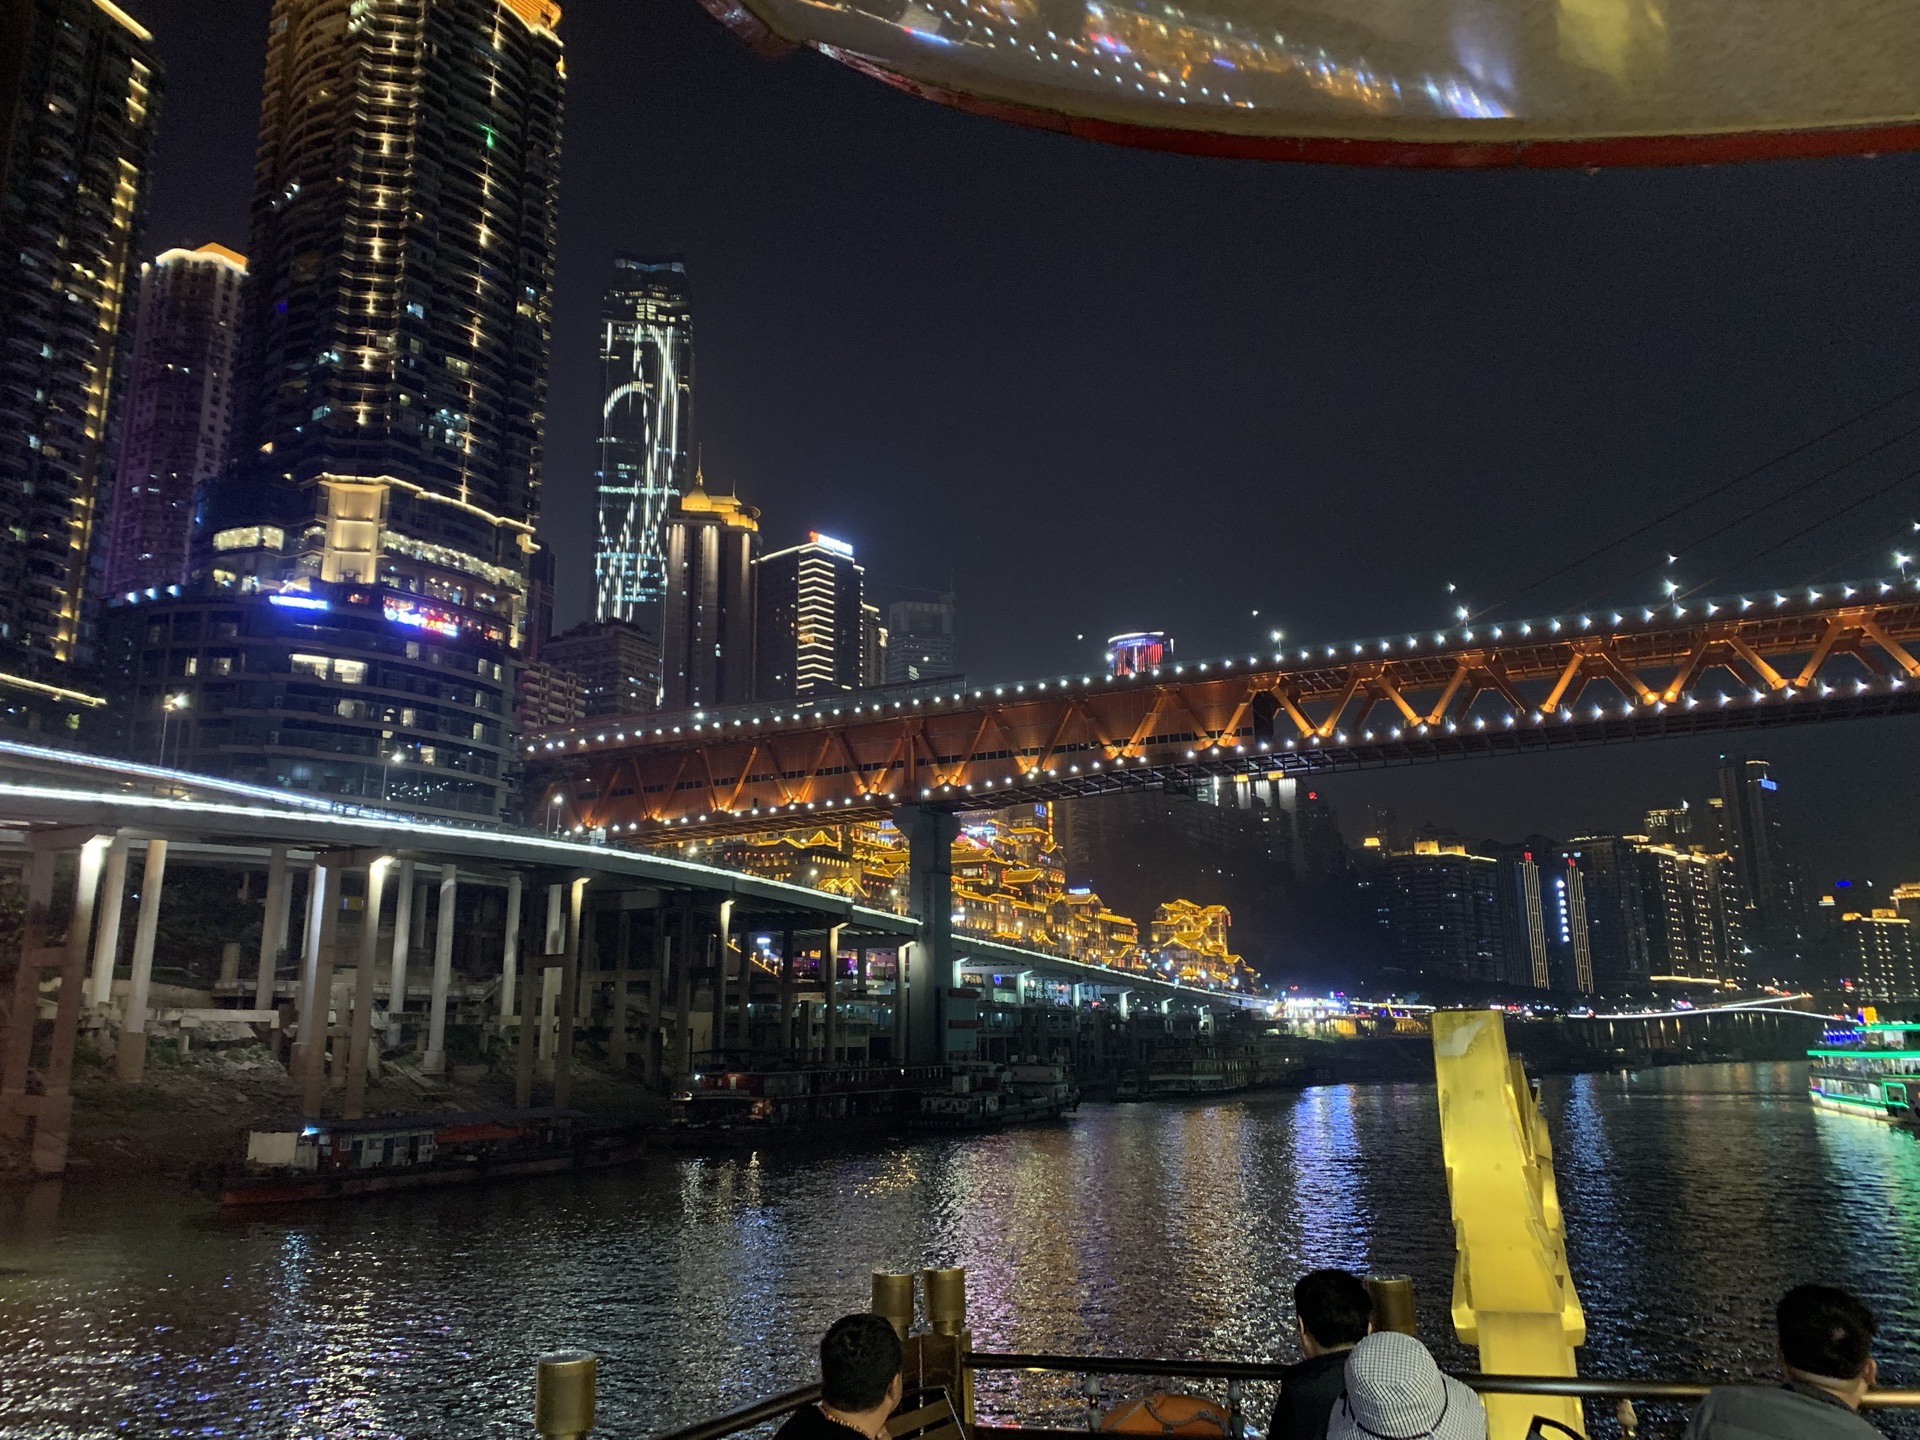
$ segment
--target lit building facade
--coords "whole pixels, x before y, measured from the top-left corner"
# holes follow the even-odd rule
[[[1392,854],[1387,859],[1390,925],[1396,955],[1410,970],[1433,977],[1476,982],[1500,982],[1506,979],[1499,892],[1499,861],[1493,856],[1474,853],[1461,842],[1429,838],[1416,840],[1411,851]]]
[[[1871,999],[1883,1003],[1907,1002],[1920,997],[1920,944],[1916,941],[1914,921],[1893,908],[1876,908],[1866,913],[1849,912],[1843,915],[1838,926],[1844,967],[1848,976],[1854,979]]]
[[[557,669],[569,671],[580,679],[586,718],[634,714],[658,708],[661,666],[659,645],[651,633],[637,625],[620,621],[586,622],[550,638],[543,648],[543,659]]]
[[[1732,883],[1730,857],[1697,849],[1641,842],[1634,847],[1641,871],[1652,981],[1735,984],[1745,981],[1745,960],[1739,927],[1738,891]]]
[[[228,458],[238,386],[246,259],[221,245],[207,244],[195,250],[171,249],[141,268],[137,320],[126,389],[120,412],[120,444],[105,566],[106,593],[133,599],[131,592],[162,591],[188,581],[189,540],[196,494],[219,476]]]
[[[516,706],[516,721],[521,734],[531,734],[568,728],[580,723],[586,716],[584,686],[581,676],[535,658],[520,668]]]
[[[12,0],[0,21],[0,270],[0,581],[0,670],[71,685],[71,665],[81,660],[97,514],[108,499],[111,402],[123,370],[132,315],[128,284],[144,218],[161,77],[148,32],[105,0]]]
[[[850,544],[812,531],[806,543],[766,555],[756,561],[756,699],[808,701],[861,688],[865,657],[864,568],[857,563]]]
[[[1766,760],[1743,756],[1721,756],[1718,772],[1722,843],[1731,856],[1741,913],[1740,927],[1748,942],[1775,968],[1793,965],[1801,948],[1805,914],[1803,886],[1788,847],[1780,811],[1779,786]]]
[[[1618,835],[1576,837],[1561,849],[1556,876],[1556,942],[1561,959],[1559,988],[1619,993],[1644,984],[1651,973],[1643,873],[1632,840]],[[1576,896],[1585,924],[1572,911]],[[1567,896],[1564,906],[1557,897]]]
[[[665,543],[665,589],[661,636],[662,707],[670,710],[695,709],[742,702],[753,698],[755,565],[759,544],[758,510],[731,496],[710,496],[698,471],[693,484],[679,500],[667,521]]]
[[[248,678],[236,688],[205,670],[177,676],[170,748],[186,768],[478,819],[498,818],[508,798],[516,667],[526,652],[529,576],[543,447],[563,76],[558,7],[547,0],[275,0],[269,25],[247,286],[247,353],[233,460],[196,517],[188,592],[177,601],[127,605],[109,621],[117,664],[129,673],[128,743],[170,717],[149,712],[144,685],[155,662],[140,653],[144,635],[236,626],[249,643],[234,657]]]
[[[956,608],[953,595],[945,594],[934,601],[898,601],[889,606],[884,681],[889,684],[908,683],[954,676],[960,673],[955,632]]]
[[[677,258],[650,260],[623,254],[616,257],[614,277],[603,297],[600,351],[602,373],[594,616],[602,621],[650,622],[667,593],[666,532],[675,501],[687,491],[692,477],[694,352],[688,279],[684,262]]]

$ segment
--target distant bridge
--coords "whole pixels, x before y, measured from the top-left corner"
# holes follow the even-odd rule
[[[904,806],[954,812],[1240,775],[1298,775],[1920,711],[1920,663],[1907,647],[1920,638],[1920,581],[1903,577],[1873,581],[1465,627],[1174,666],[1139,676],[1080,675],[909,699],[857,693],[806,708],[770,701],[755,713],[639,715],[539,736],[525,743],[530,817],[573,833],[604,831],[615,843],[803,828],[825,822],[885,819]]]

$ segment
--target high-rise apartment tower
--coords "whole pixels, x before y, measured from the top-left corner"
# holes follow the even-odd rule
[[[59,681],[80,651],[89,562],[98,508],[107,500],[111,400],[131,324],[128,279],[145,209],[160,76],[149,33],[108,0],[11,0],[0,11],[0,649],[0,670]]]
[[[130,749],[144,751],[166,705],[176,760],[199,771],[485,819],[500,814],[508,787],[515,666],[524,651],[543,444],[563,78],[558,6],[549,0],[274,0],[269,25],[249,257],[247,360],[234,458],[195,526],[195,584],[174,608],[117,617],[116,659],[129,673]]]
[[[595,618],[652,624],[666,589],[665,532],[675,499],[687,491],[693,470],[693,342],[686,266],[679,258],[650,260],[619,254],[613,279],[603,298],[601,325],[602,403],[598,471],[598,532],[595,562]]]
[[[105,567],[105,589],[113,596],[183,584],[187,580],[189,535],[197,490],[218,478],[228,456],[238,378],[246,259],[221,245],[207,244],[195,250],[171,249],[140,269],[138,314],[127,386],[120,410],[120,445]]]
[[[763,556],[757,563],[756,698],[808,700],[860,688],[867,655],[863,568],[855,561],[853,548],[844,542],[812,531],[806,543]]]
[[[662,628],[662,707],[677,710],[736,703],[753,698],[755,559],[759,547],[758,510],[731,496],[710,496],[699,473],[673,510],[666,529],[664,614]]]

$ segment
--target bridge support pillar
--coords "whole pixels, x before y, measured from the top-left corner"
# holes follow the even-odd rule
[[[0,1063],[0,1107],[8,1134],[25,1139],[31,1129],[31,1165],[38,1175],[58,1174],[65,1168],[72,1115],[71,1071],[90,950],[96,901],[107,840],[91,835],[79,844],[72,909],[64,945],[49,945],[48,914],[51,905],[56,850],[74,846],[73,831],[39,839],[30,865],[28,899],[14,999],[5,1036],[5,1057]],[[54,969],[61,981],[39,1095],[26,1094],[35,1049],[41,978],[45,969]]]
[[[127,1083],[139,1083],[143,1080],[147,1038],[146,1024],[158,911],[164,884],[167,856],[167,841],[157,838],[148,841],[141,883],[140,900],[131,965],[130,984],[116,1057],[116,1069],[119,1079]]]
[[[829,1068],[837,1063],[836,1048],[839,1041],[838,1008],[838,960],[839,942],[843,927],[837,924],[828,928],[821,954],[821,979],[823,991],[823,1058]]]
[[[695,960],[695,906],[692,894],[687,894],[681,900],[679,940],[676,947],[673,1063],[676,1080],[689,1082],[693,1072],[692,1049],[692,1009],[694,997],[693,967]]]
[[[389,857],[380,857],[367,865],[365,896],[362,914],[348,1042],[348,1055],[343,1112],[344,1118],[355,1119],[363,1116],[372,1037],[371,1011],[375,989],[374,969],[377,962],[381,912]]]
[[[894,954],[894,978],[891,1011],[891,1058],[893,1065],[907,1064],[907,1039],[906,976],[912,953],[917,946],[913,942],[903,942],[896,944]]]
[[[418,903],[424,898],[416,895],[415,866],[411,857],[400,860],[396,884],[395,917],[390,958],[386,1044],[398,1046],[402,1039],[402,1017],[406,1007],[409,960],[414,938],[417,911],[424,919],[424,904]]]
[[[571,1060],[576,1020],[575,1014],[576,998],[582,988],[580,981],[583,900],[589,881],[586,877],[572,879],[566,887],[566,905],[557,1015],[557,1030],[553,1078],[553,1104],[562,1109],[570,1104]]]
[[[946,1052],[945,1017],[947,993],[953,982],[951,846],[958,833],[958,819],[952,813],[925,806],[901,806],[894,811],[895,826],[909,839],[909,911],[922,925],[906,975],[906,1002],[908,1010],[908,1063],[919,1065],[944,1064]]]
[[[503,947],[499,1005],[499,1016],[504,1034],[506,1023],[514,1017],[519,961],[521,912],[523,904],[524,877],[518,871],[509,874],[503,932]]]
[[[343,871],[349,862],[349,855],[322,856],[314,869],[308,919],[308,935],[296,1070],[301,1082],[304,1116],[315,1117],[321,1114],[326,1078],[326,1064],[331,1022],[333,977],[335,967]]]
[[[100,894],[99,922],[94,948],[89,1000],[94,1006],[105,1007],[110,1003],[114,974],[117,964],[130,846],[125,835],[116,835],[107,847]]]
[[[262,917],[262,927],[255,984],[254,1009],[261,1010],[272,1009],[277,970],[285,957],[290,909],[290,883],[286,846],[273,846],[270,851],[267,884]]]
[[[729,898],[720,902],[717,913],[716,960],[712,990],[711,1049],[717,1060],[725,1050],[728,1013],[731,919],[734,902]],[[747,980],[743,975],[743,989]]]
[[[442,1076],[446,1071],[445,1033],[458,893],[458,875],[456,865],[449,863],[442,866],[437,921],[427,1044],[421,1067],[422,1074]]]
[[[779,1008],[779,1026],[777,1048],[781,1053],[791,1055],[796,1048],[793,1032],[797,986],[795,968],[794,933],[790,927],[782,931]]]
[[[623,908],[617,913],[615,938],[616,960],[609,1009],[608,1063],[615,1075],[624,1075],[627,1066],[628,1044],[628,996],[631,950],[633,935],[632,912]]]

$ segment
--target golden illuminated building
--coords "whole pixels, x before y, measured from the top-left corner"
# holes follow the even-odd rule
[[[1063,849],[1056,839],[1050,805],[1036,804],[966,814],[952,848],[952,893],[956,931],[1017,947],[1068,956],[1080,961],[1216,987],[1254,988],[1258,977],[1227,943],[1231,917],[1224,907],[1177,899],[1158,908],[1150,947],[1141,947],[1138,923],[1107,908],[1096,893],[1066,886]],[[821,825],[810,829],[683,843],[674,852],[769,879],[827,891],[878,908],[906,914],[908,852],[905,839],[890,822]]]

